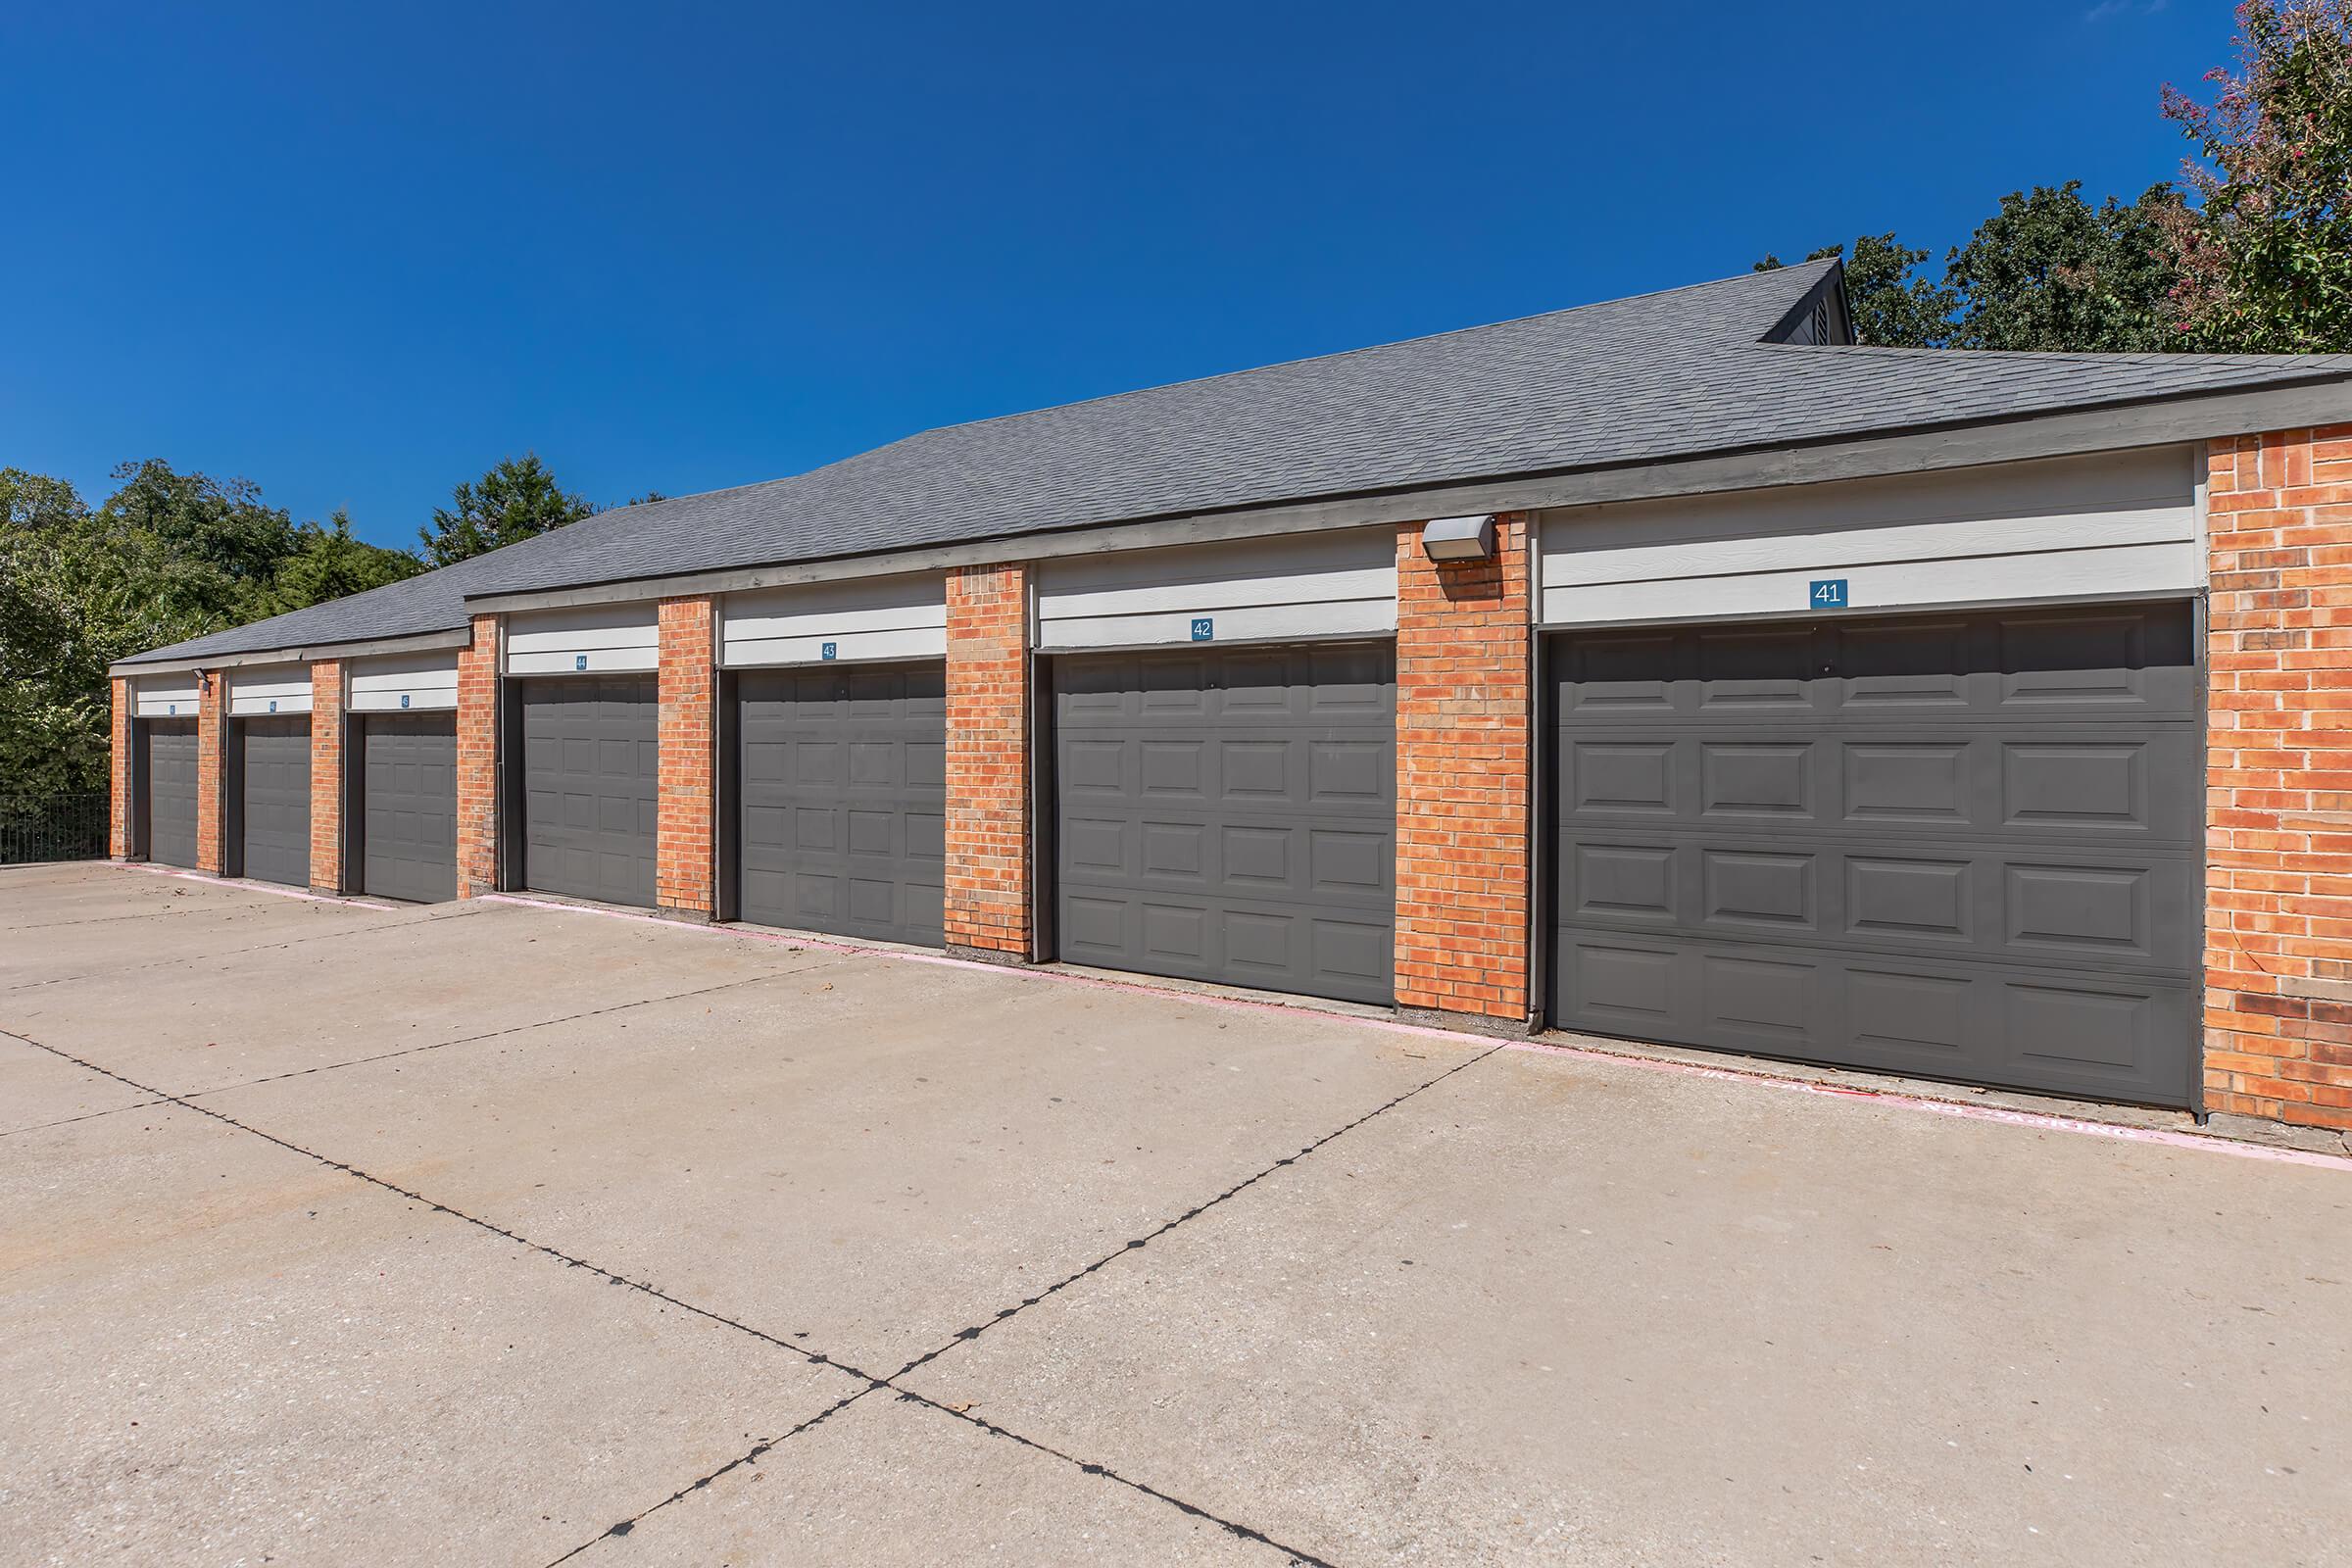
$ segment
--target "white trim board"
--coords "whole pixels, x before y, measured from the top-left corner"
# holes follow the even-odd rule
[[[1386,526],[1339,533],[1184,546],[1156,551],[1052,561],[1038,567],[1036,645],[1047,652],[1189,644],[1389,635],[1396,626],[1396,528]],[[1196,635],[1196,621],[1209,622],[1206,638]]]
[[[769,667],[827,662],[872,662],[945,658],[946,649],[946,581],[942,572],[813,584],[732,595],[720,602],[719,655],[722,668]]]
[[[308,714],[313,709],[313,687],[310,667],[301,663],[240,668],[223,676],[228,682],[228,715],[246,717],[272,714]]]
[[[509,619],[503,644],[505,672],[517,675],[621,671],[652,671],[658,668],[658,605],[646,602],[517,614]]]
[[[454,710],[457,705],[458,673],[456,653],[390,656],[350,663],[347,711],[358,712],[435,711]]]
[[[194,718],[197,714],[201,696],[198,679],[192,671],[169,675],[137,677],[132,681],[132,715],[146,718],[169,717]]]
[[[1945,474],[1845,481],[1767,492],[1604,506],[1548,514],[1542,519],[1540,620],[1546,626],[1821,613],[1811,585],[1828,578],[1846,582],[1845,612],[1973,603],[2075,598],[2107,590],[2127,596],[2193,590],[2202,580],[2192,448],[2170,448],[1996,466]]]

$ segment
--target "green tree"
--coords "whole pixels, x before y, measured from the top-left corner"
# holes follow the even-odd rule
[[[218,481],[200,472],[178,473],[164,460],[152,459],[119,466],[112,474],[119,488],[98,510],[109,524],[140,529],[194,564],[214,569],[222,583],[217,606],[232,622],[252,617],[279,563],[298,546],[297,530],[286,511],[265,505],[259,486],[244,478]]]
[[[2111,196],[2095,208],[2082,197],[2079,180],[2006,195],[1995,212],[1947,260],[1945,281],[1960,303],[1951,346],[1991,350],[2074,352],[2141,352],[2177,347],[2168,330],[2168,297],[2176,276],[2165,227],[2180,199],[2169,184],[2157,184],[2129,206]]]
[[[0,469],[0,533],[42,531],[77,526],[88,518],[88,509],[72,482],[10,467]]]
[[[189,559],[118,514],[89,511],[66,481],[10,470],[0,473],[0,796],[43,796],[97,792],[106,788],[110,707],[106,669],[118,659],[227,625],[218,606],[225,579],[216,566]]]
[[[597,509],[578,496],[564,492],[534,452],[519,460],[506,459],[475,481],[456,486],[451,509],[435,509],[433,526],[418,531],[426,562],[433,567],[445,566],[572,523],[593,514]]]
[[[354,537],[347,511],[337,508],[326,526],[307,521],[297,531],[297,548],[279,564],[266,595],[267,613],[283,612],[358,593],[413,576],[425,569],[421,561],[411,552],[372,545]]]
[[[2176,214],[2167,228],[2180,276],[2173,295],[2177,345],[2246,352],[2338,352],[2352,349],[2352,0],[2248,0],[2239,10],[2237,70],[2218,69],[2205,77],[2220,89],[2210,105],[2167,85],[2163,111],[2196,146],[2203,162],[2191,161],[2184,175],[2198,203]]]

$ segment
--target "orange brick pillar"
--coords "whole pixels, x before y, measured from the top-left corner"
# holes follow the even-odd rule
[[[133,853],[132,832],[134,736],[130,683],[126,677],[111,679],[109,856],[119,860],[129,858]]]
[[[2352,1129],[2352,424],[2210,442],[2207,543],[2210,552],[2205,1043],[2204,1085],[2208,1111]]]
[[[465,899],[495,891],[498,886],[498,772],[500,624],[496,615],[473,615],[470,643],[458,654],[457,762],[457,897]]]
[[[954,568],[947,578],[945,807],[945,936],[949,950],[1007,962],[1030,957],[1029,814],[1030,761],[1026,570],[1016,564]]]
[[[1529,522],[1522,514],[1496,518],[1493,560],[1440,565],[1422,554],[1419,524],[1403,525],[1397,535],[1396,992],[1398,1008],[1449,1024],[1505,1033],[1523,1032],[1529,1018],[1529,865],[1531,728]]]
[[[344,891],[343,867],[344,744],[345,732],[343,668],[339,661],[324,661],[312,663],[310,851],[310,880],[313,892],[337,893]]]
[[[715,722],[716,674],[713,640],[714,603],[708,597],[662,600],[658,610],[658,732],[657,904],[662,913],[707,922],[714,912]]]
[[[197,671],[200,686],[197,720],[198,761],[196,869],[218,875],[224,872],[226,716],[227,676],[224,670]]]

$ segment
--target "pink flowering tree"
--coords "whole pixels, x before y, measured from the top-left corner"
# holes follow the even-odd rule
[[[2166,225],[2179,273],[2171,293],[2180,347],[2246,352],[2338,352],[2352,350],[2352,0],[2247,0],[2238,11],[2237,67],[2207,74],[2216,94],[2210,103],[2167,85],[2163,111],[2200,150],[2185,166],[2185,181],[2196,201],[2176,211]]]

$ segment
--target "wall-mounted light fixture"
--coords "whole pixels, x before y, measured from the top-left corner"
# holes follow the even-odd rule
[[[1452,563],[1490,560],[1494,553],[1495,539],[1494,517],[1490,514],[1433,519],[1423,526],[1422,539],[1424,553],[1432,562]]]

